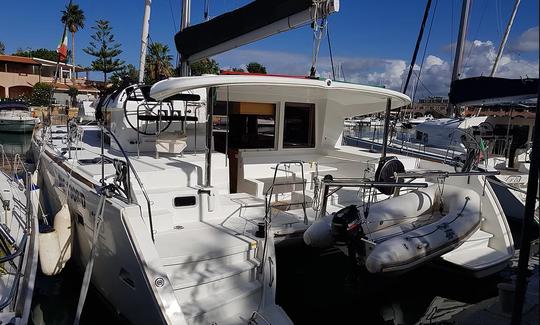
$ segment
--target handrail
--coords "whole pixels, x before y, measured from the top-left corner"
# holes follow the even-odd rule
[[[22,275],[22,267],[25,260],[21,257],[17,266],[13,261],[16,258],[25,254],[26,249],[26,245],[30,231],[30,218],[33,216],[32,211],[32,205],[30,192],[32,188],[31,179],[31,174],[26,172],[26,191],[25,193],[27,202],[27,206],[25,207],[19,204],[17,207],[24,212],[27,218],[27,225],[23,224],[21,218],[16,218],[17,221],[22,230],[23,234],[20,242],[13,246],[18,247],[14,252],[0,258],[0,263],[10,262],[10,265],[15,269],[14,276],[9,293],[4,300],[5,301],[0,302],[0,310],[2,310],[10,304],[16,297],[20,279]],[[14,240],[8,233],[0,233],[0,236],[6,236],[8,240]],[[14,179],[9,178],[13,183]],[[2,229],[4,231],[3,226]]]
[[[429,171],[423,172],[417,172],[407,173],[409,172],[401,173],[396,173],[395,176],[396,180],[402,178],[416,178],[437,177],[441,177],[446,178],[451,177],[474,176],[495,176],[500,174],[500,171],[492,171],[464,172],[459,172],[437,171],[438,170],[433,171]]]
[[[11,288],[9,293],[4,301],[0,303],[0,310],[2,310],[10,304],[13,300],[17,294],[17,290],[20,279],[22,275],[19,271],[22,265],[23,261],[22,257],[20,260],[20,264],[18,268],[16,267],[17,271],[15,274]]]
[[[2,158],[2,168],[4,168],[6,163],[6,161],[10,168],[11,171],[13,168],[8,156],[7,155],[5,151],[4,147],[1,143],[0,145],[0,151]]]
[[[107,129],[101,124],[102,135],[104,133],[108,133],[118,146],[123,156],[126,160],[128,167],[128,173],[127,177],[128,177],[127,181],[128,187],[126,190],[128,198],[128,203],[133,203],[132,193],[131,189],[131,185],[130,172],[132,172],[140,187],[147,203],[148,214],[150,226],[150,229],[152,241],[155,241],[154,234],[153,223],[151,209],[151,202],[143,183],[142,182],[131,161],[116,137],[112,131]],[[104,177],[104,175],[101,176]]]
[[[346,187],[371,188],[376,187],[410,188],[424,188],[429,185],[426,183],[408,183],[388,182],[384,182],[372,181],[368,179],[364,178],[334,178],[330,175],[326,175],[322,180],[322,190],[323,192],[321,208],[319,213],[317,219],[321,219],[326,215],[327,199],[341,188]],[[330,187],[336,187],[336,189],[330,193],[329,192]]]
[[[11,254],[0,257],[0,264],[5,262],[10,261],[23,254],[25,250],[26,243],[28,235],[28,233],[24,229],[24,233],[20,243],[15,251],[16,252],[11,253]]]
[[[14,174],[18,172],[19,168],[20,165],[21,167],[21,168],[24,172],[26,176],[28,172],[28,171],[26,168],[26,167],[20,156],[20,154],[16,154],[13,159],[13,168],[12,173]]]

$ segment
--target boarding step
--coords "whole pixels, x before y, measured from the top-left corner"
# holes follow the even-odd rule
[[[250,259],[249,252],[244,254],[240,253],[216,259],[173,265],[165,265],[164,268],[172,284],[174,289],[183,289],[208,283],[232,277],[236,275],[254,270],[259,264],[258,260]]]
[[[489,245],[489,241],[493,236],[493,234],[484,231],[479,229],[461,245],[453,251],[462,251],[470,249],[477,248],[488,247]]]
[[[155,235],[155,245],[163,265],[173,265],[214,259],[239,253],[247,252],[256,248],[257,241],[242,235],[237,235],[229,233],[222,229],[217,225],[212,225],[200,222],[193,222],[182,225],[182,228],[160,232]]]
[[[240,284],[233,288],[214,292],[214,294],[208,295],[203,298],[195,298],[188,300],[179,292],[175,291],[177,298],[181,305],[182,311],[186,319],[189,324],[220,324],[246,324],[252,312],[256,310],[261,298],[261,293],[262,289],[259,282],[255,281]]]
[[[489,247],[475,247],[464,251],[454,250],[442,256],[443,259],[449,262],[471,270],[480,270],[505,261],[509,255]]]
[[[173,283],[173,287],[175,288],[175,294],[180,304],[188,301],[204,299],[210,296],[215,296],[216,292],[222,292],[232,290],[241,284],[245,284],[253,282],[257,282],[256,275],[257,277],[257,269],[252,267],[244,270],[226,270],[227,274],[220,276],[215,275],[211,278],[201,279],[201,283],[195,284],[182,288],[177,287],[186,283],[184,282]],[[195,275],[193,279],[197,278]]]

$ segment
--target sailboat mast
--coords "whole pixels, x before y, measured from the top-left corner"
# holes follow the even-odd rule
[[[461,67],[463,56],[465,44],[468,22],[470,7],[470,0],[463,0],[462,6],[460,26],[459,30],[458,39],[456,46],[456,51],[451,81],[456,81],[459,77],[459,72],[461,71]],[[454,105],[449,103],[447,111],[447,116],[452,116],[456,114],[453,111]]]
[[[191,0],[182,0],[182,11],[181,20],[180,31],[182,31],[190,25],[191,4]],[[190,71],[189,64],[186,60],[181,60],[181,76],[188,76],[190,75]]]
[[[515,3],[511,17],[507,25],[504,36],[503,37],[500,44],[497,56],[494,63],[490,76],[493,77],[495,74],[501,57],[505,46],[514,20],[520,3],[520,0],[516,0]]]
[[[149,27],[150,14],[151,4],[151,0],[145,0],[145,9],[144,13],[142,30],[141,41],[140,61],[138,81],[141,85],[144,81],[146,54],[148,45],[147,43],[148,39]]]

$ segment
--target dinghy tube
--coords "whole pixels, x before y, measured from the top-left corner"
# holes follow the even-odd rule
[[[432,185],[426,188],[413,191],[403,195],[372,204],[366,220],[359,212],[357,221],[346,220],[350,227],[344,227],[348,230],[355,228],[350,226],[354,223],[360,224],[362,240],[357,236],[358,232],[349,236],[343,231],[333,231],[331,227],[344,223],[333,218],[342,218],[340,212],[351,207],[340,210],[317,221],[306,230],[303,237],[306,244],[313,247],[328,247],[336,245],[344,240],[355,246],[365,245],[370,242],[368,249],[362,249],[356,250],[366,252],[363,256],[366,269],[371,273],[385,273],[407,271],[434,258],[438,257],[456,248],[470,237],[473,233],[479,229],[481,221],[480,206],[480,196],[474,191],[448,185],[445,186],[442,195],[437,185]],[[340,238],[335,237],[337,233],[341,233]],[[348,246],[342,243],[341,248]]]
[[[476,192],[455,187],[446,186],[444,190],[443,201],[447,210],[444,216],[435,222],[430,223],[382,242],[375,245],[365,261],[366,269],[372,273],[404,271],[410,269],[442,255],[452,250],[460,245],[479,229],[481,220],[480,211],[480,197]]]

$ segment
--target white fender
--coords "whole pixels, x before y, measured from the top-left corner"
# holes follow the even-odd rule
[[[39,206],[40,190],[38,184],[38,173],[36,170],[31,176],[31,183],[32,181],[31,190],[31,199],[33,211],[34,215],[38,216],[39,214]]]
[[[71,217],[67,203],[62,206],[59,212],[55,215],[54,220],[54,228],[58,235],[58,241],[60,249],[61,267],[62,269],[66,262],[70,259],[71,255],[72,237],[72,230]]]
[[[303,237],[305,244],[309,246],[314,247],[323,248],[332,246],[334,243],[334,241],[331,230],[331,224],[333,216],[334,215],[330,214],[318,220],[314,223],[304,232]]]
[[[54,275],[60,272],[61,268],[59,264],[60,256],[60,250],[57,232],[53,228],[46,232],[40,232],[38,237],[39,239],[39,257],[41,269],[44,274],[50,276]]]
[[[38,171],[36,170],[37,171],[33,171],[35,172],[31,174],[31,180],[32,184],[37,186],[38,182]]]

